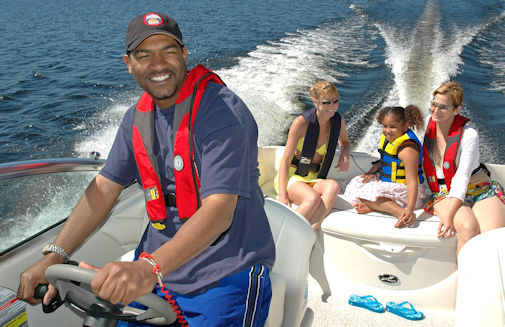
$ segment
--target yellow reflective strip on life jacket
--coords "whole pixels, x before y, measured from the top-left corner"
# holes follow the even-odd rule
[[[150,190],[151,194],[151,198],[154,199],[158,199],[159,197],[159,196],[158,192],[156,188],[153,188]]]
[[[379,147],[380,149],[384,149],[385,135],[383,134],[381,134],[380,144]]]
[[[396,177],[397,163],[393,161],[392,163],[391,170],[391,181],[396,182]]]

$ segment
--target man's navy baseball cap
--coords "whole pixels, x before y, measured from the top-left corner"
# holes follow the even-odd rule
[[[143,41],[150,36],[157,34],[165,34],[175,39],[181,46],[183,45],[182,38],[182,34],[176,21],[168,15],[152,12],[143,14],[136,17],[131,20],[127,28],[125,41],[126,53],[130,53]]]

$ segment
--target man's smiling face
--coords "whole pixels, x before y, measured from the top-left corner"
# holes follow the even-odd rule
[[[167,35],[161,34],[156,34],[147,38],[128,55],[123,58],[130,72],[134,77],[137,82],[153,99],[156,105],[160,108],[165,108],[175,104],[177,97],[185,79],[187,72],[187,49],[183,47],[173,38]]]

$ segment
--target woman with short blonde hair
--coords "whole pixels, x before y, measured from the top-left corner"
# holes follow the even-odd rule
[[[314,107],[297,116],[290,127],[287,141],[278,174],[275,179],[275,187],[279,201],[287,205],[294,203],[298,206],[296,210],[306,218],[316,231],[319,227],[323,220],[329,213],[338,194],[340,187],[334,179],[326,179],[326,175],[330,167],[337,144],[340,149],[340,156],[336,166],[342,170],[347,170],[349,166],[349,147],[350,143],[346,128],[344,119],[337,111],[340,99],[340,95],[335,86],[327,81],[317,82],[309,91]]]
[[[492,181],[486,168],[479,162],[479,137],[477,131],[468,125],[469,119],[461,115],[463,96],[463,88],[456,82],[445,82],[433,92],[433,97],[430,110],[431,115],[427,117],[424,144],[425,158],[423,166],[432,194],[431,200],[425,206],[426,211],[436,214],[440,219],[438,231],[438,236],[446,238],[458,235],[457,253],[469,239],[480,233],[505,226],[505,198],[502,186],[496,182]]]

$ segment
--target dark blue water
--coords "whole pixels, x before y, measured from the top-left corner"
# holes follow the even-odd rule
[[[460,0],[456,1],[320,1],[264,0],[248,2],[230,1],[130,1],[21,0],[2,3],[0,31],[2,44],[0,51],[0,162],[66,156],[86,157],[89,152],[96,150],[106,156],[123,113],[136,99],[141,92],[122,62],[124,33],[128,21],[138,13],[157,10],[170,14],[179,22],[190,54],[190,66],[202,63],[217,71],[228,85],[246,101],[260,125],[260,145],[284,143],[287,129],[294,115],[308,106],[307,89],[317,80],[326,79],[336,83],[342,95],[340,110],[345,116],[354,149],[371,152],[376,148],[379,129],[373,118],[382,106],[391,104],[406,105],[412,103],[427,111],[431,91],[447,78],[459,81],[465,89],[464,114],[469,116],[481,136],[481,154],[485,162],[505,163],[505,10],[503,1]]]

